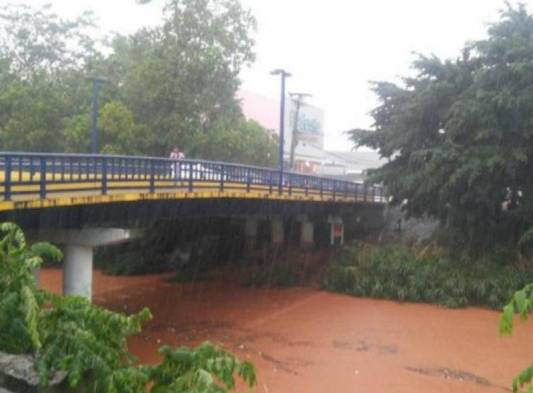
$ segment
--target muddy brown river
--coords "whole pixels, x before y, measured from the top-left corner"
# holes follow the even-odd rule
[[[429,392],[495,392],[508,391],[513,376],[533,360],[533,322],[518,324],[513,337],[500,337],[497,330],[499,316],[497,312],[475,308],[451,310],[434,306],[357,298],[307,288],[285,289],[252,289],[224,280],[205,283],[183,284],[169,284],[165,275],[129,277],[109,277],[96,272],[93,287],[95,303],[116,310],[133,313],[145,305],[151,309],[155,319],[148,323],[143,333],[129,341],[130,349],[144,363],[158,361],[157,349],[161,344],[180,345],[195,345],[205,340],[221,344],[242,358],[252,360],[258,368],[258,393]],[[61,289],[61,269],[45,269],[41,276],[42,286],[55,291]]]

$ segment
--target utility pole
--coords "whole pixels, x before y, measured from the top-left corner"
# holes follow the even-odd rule
[[[279,182],[279,192],[281,195],[283,188],[283,183],[284,161],[284,139],[285,117],[285,82],[286,78],[291,76],[291,74],[282,69],[276,69],[271,72],[271,75],[280,75],[281,79],[281,86],[280,109],[280,134],[279,147],[278,164],[280,173]]]
[[[291,170],[295,170],[294,163],[295,150],[299,141],[299,134],[298,127],[299,115],[301,107],[306,104],[303,101],[305,97],[311,97],[311,94],[305,93],[289,93],[289,94],[296,106],[291,141],[289,166]]]
[[[87,78],[88,80],[92,81],[92,108],[91,115],[92,119],[91,134],[91,154],[99,154],[98,139],[98,130],[97,126],[98,118],[98,97],[100,88],[103,83],[108,81],[108,79],[103,77],[92,76]]]

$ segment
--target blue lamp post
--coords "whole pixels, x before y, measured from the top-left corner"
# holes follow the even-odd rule
[[[91,115],[92,119],[91,134],[91,154],[98,154],[99,150],[98,143],[98,130],[97,126],[98,118],[98,97],[100,88],[103,83],[108,81],[108,79],[103,77],[92,76],[87,78],[92,82],[92,108]]]
[[[284,147],[285,137],[284,133],[285,125],[285,79],[291,76],[291,74],[282,69],[276,69],[271,72],[271,75],[280,75],[281,79],[281,86],[280,109],[280,130],[279,151],[278,164],[280,173],[279,180],[279,192],[281,195],[283,188],[283,183],[284,161]]]

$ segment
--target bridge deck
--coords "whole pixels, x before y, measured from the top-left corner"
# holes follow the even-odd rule
[[[157,158],[116,156],[15,153],[0,153],[0,211],[42,208],[61,206],[138,201],[145,200],[226,198],[353,203],[381,203],[385,201],[381,187],[372,187],[346,181],[293,173],[281,173],[273,169],[215,162],[192,160],[175,161]]]

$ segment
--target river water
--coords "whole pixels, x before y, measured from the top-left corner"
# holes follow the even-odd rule
[[[475,308],[452,310],[434,306],[357,298],[306,288],[278,289],[249,289],[227,280],[217,280],[206,283],[176,284],[168,282],[168,275],[154,275],[131,277],[111,277],[95,272],[93,291],[95,303],[114,310],[134,312],[145,306],[150,308],[154,316],[141,335],[129,340],[130,349],[144,364],[158,361],[157,348],[163,344],[192,346],[206,340],[220,344],[240,357],[254,362],[258,368],[258,393],[391,392],[489,392],[508,391],[512,377],[533,361],[533,322],[518,324],[513,337],[499,337],[497,330],[499,316],[497,312]],[[61,287],[61,269],[44,269],[41,275],[42,286],[57,292]]]

